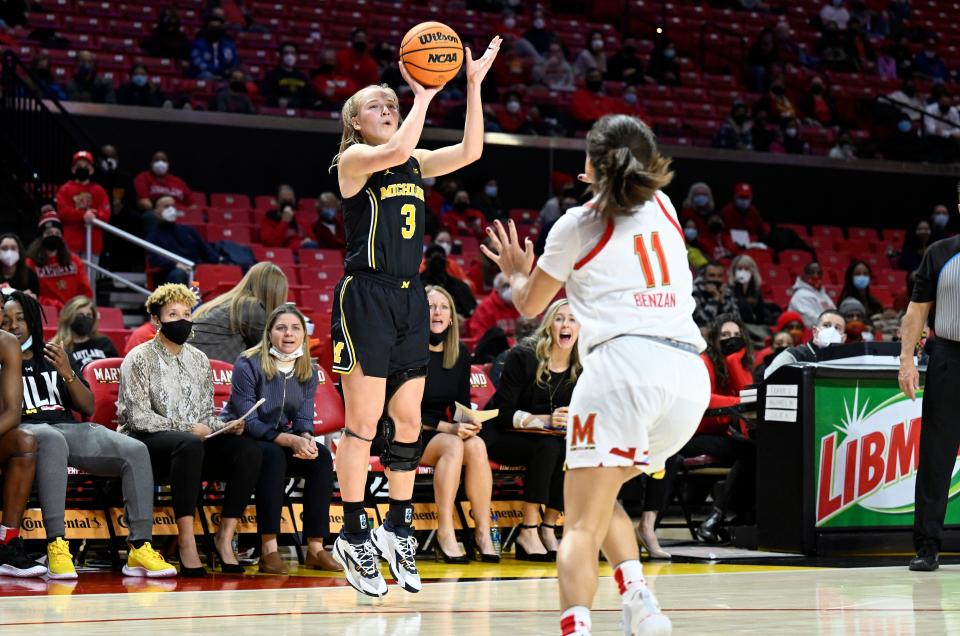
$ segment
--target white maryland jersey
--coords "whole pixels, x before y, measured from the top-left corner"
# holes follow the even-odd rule
[[[628,334],[667,338],[692,345],[702,352],[706,345],[692,316],[695,308],[692,276],[689,268],[685,239],[674,208],[666,195],[659,191],[653,200],[636,209],[632,215],[617,217],[614,223],[606,225],[592,209],[593,202],[568,210],[552,227],[538,265],[546,274],[564,283],[572,309],[581,326],[579,349],[584,356],[595,346],[614,337]]]

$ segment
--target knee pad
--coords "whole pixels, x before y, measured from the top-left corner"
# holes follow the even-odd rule
[[[420,367],[394,372],[387,377],[386,388],[386,404],[389,404],[390,399],[403,384],[410,380],[427,376],[427,366]]]
[[[418,436],[417,442],[408,443],[394,441],[395,433],[395,426],[391,418],[385,416],[381,422],[383,427],[385,444],[381,457],[381,462],[385,468],[389,468],[394,471],[405,472],[416,470],[419,464],[423,451],[422,437]]]

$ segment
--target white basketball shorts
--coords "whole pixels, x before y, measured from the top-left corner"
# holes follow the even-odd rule
[[[656,473],[663,469],[665,461],[680,450],[696,431],[710,398],[710,383],[705,364],[698,355],[647,338],[623,336],[598,345],[583,360],[583,371],[576,385],[569,408],[566,463],[568,469],[615,466],[635,466],[645,473]]]

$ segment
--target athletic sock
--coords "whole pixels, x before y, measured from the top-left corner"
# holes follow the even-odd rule
[[[619,593],[623,595],[635,587],[645,585],[645,580],[643,576],[642,566],[639,560],[628,560],[618,564],[614,571],[614,577],[617,584]]]
[[[397,500],[389,497],[389,509],[385,524],[388,530],[400,534],[408,533],[411,529],[413,517],[412,499],[402,500]]]
[[[592,628],[591,617],[589,608],[582,606],[572,606],[562,613],[560,624],[562,636],[568,636],[576,634],[589,634]]]
[[[6,544],[19,536],[20,531],[19,527],[8,527],[0,524],[0,544]]]
[[[146,542],[146,540],[137,540],[135,541],[131,541],[129,542],[132,547],[139,550]]]
[[[350,502],[344,501],[343,506],[344,512],[343,533],[348,542],[355,544],[363,543],[369,539],[369,520],[364,506],[364,502]]]

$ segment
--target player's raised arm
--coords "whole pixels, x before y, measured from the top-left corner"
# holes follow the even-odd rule
[[[420,164],[422,175],[426,177],[434,177],[451,173],[479,159],[482,153],[484,129],[481,89],[482,81],[493,64],[500,46],[501,37],[495,36],[482,56],[474,61],[470,48],[465,47],[467,84],[467,106],[463,140],[457,144],[433,150],[417,149],[414,154]]]

